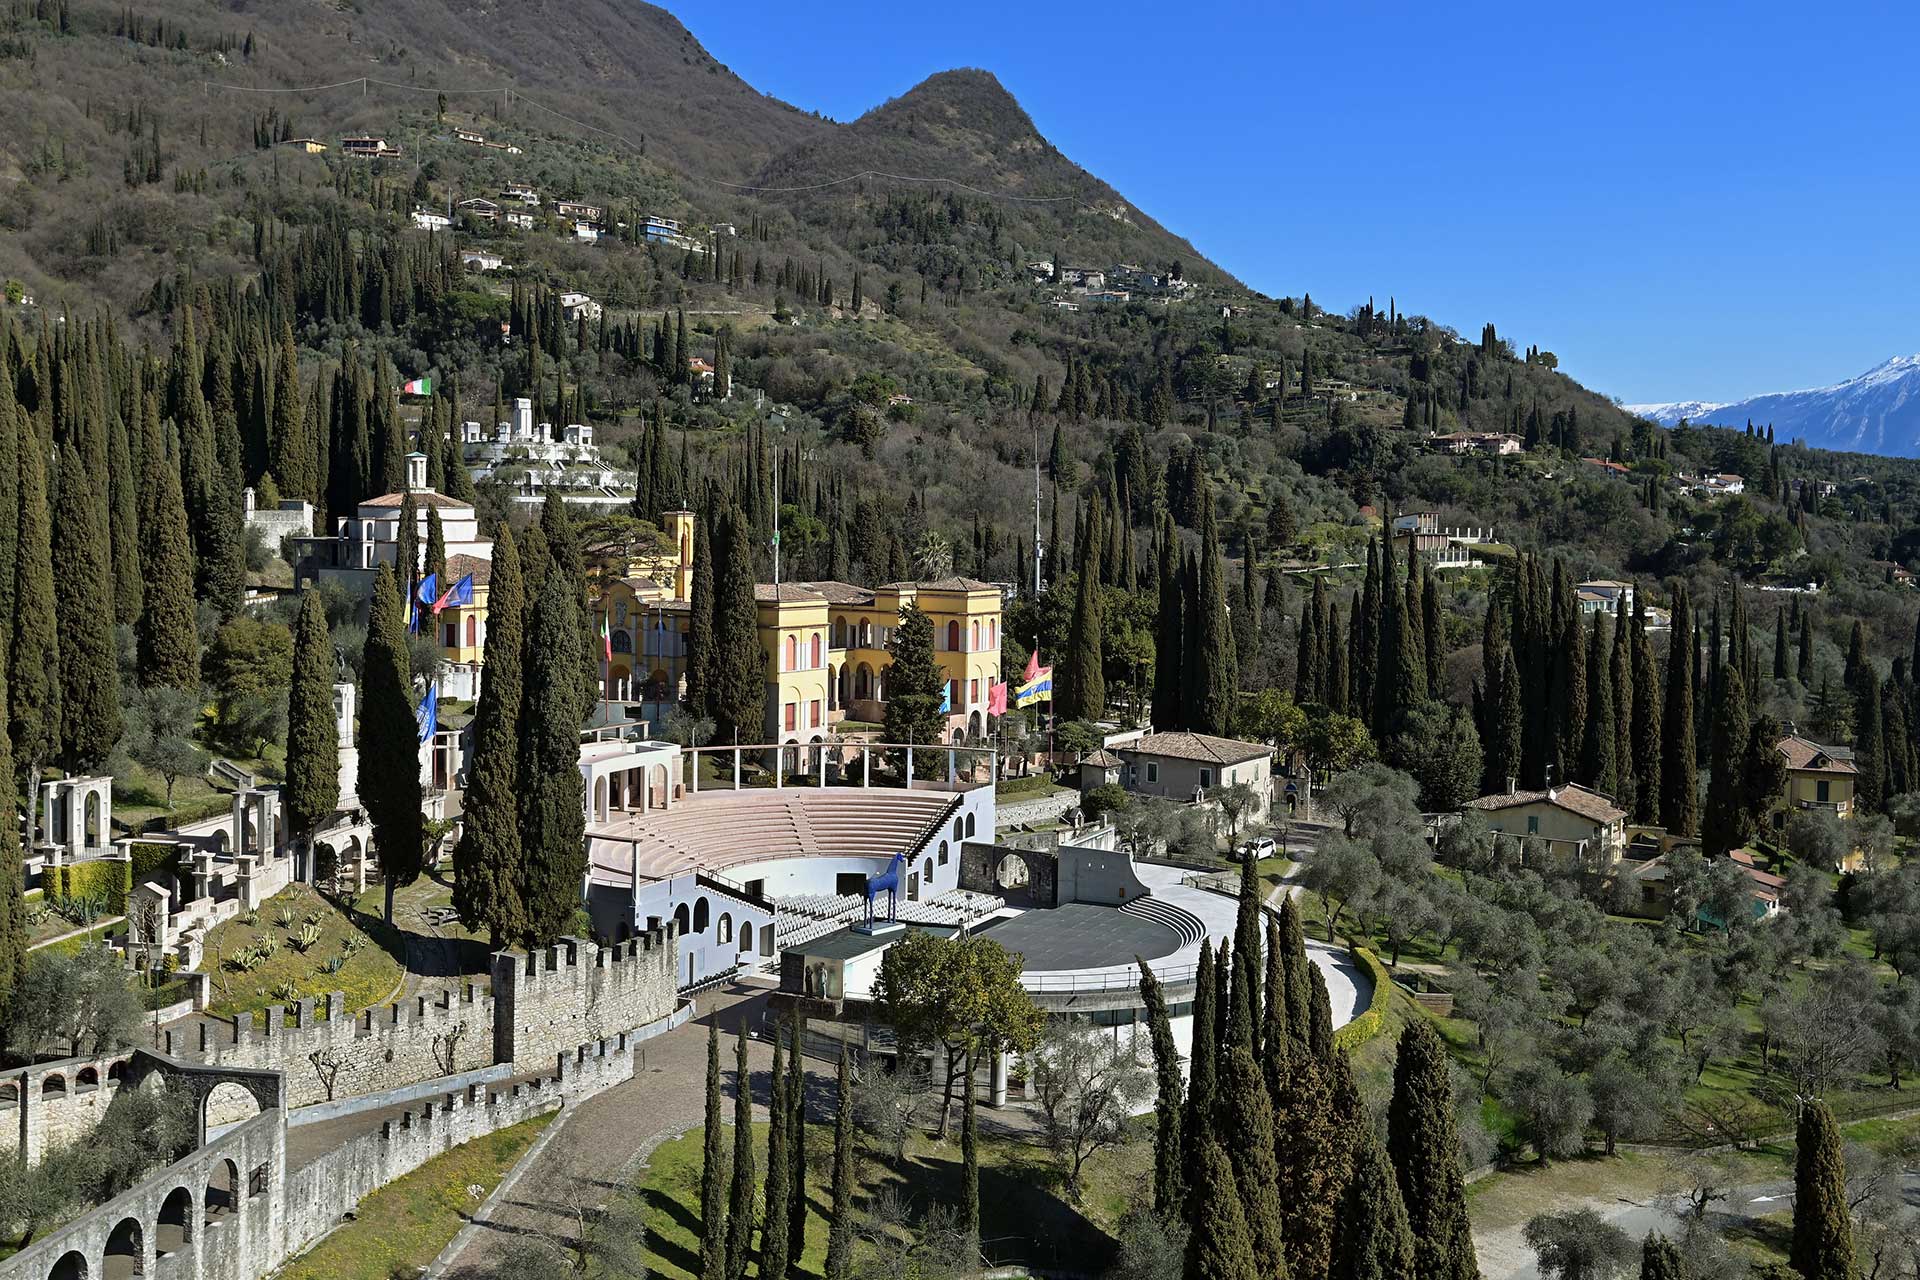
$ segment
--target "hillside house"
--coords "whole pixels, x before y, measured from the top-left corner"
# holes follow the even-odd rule
[[[541,204],[541,198],[535,188],[530,184],[522,182],[510,182],[503,187],[501,194],[502,199],[516,201],[524,206],[537,207]]]
[[[327,144],[316,139],[310,138],[296,138],[287,140],[281,144],[309,154],[321,154],[328,150]]]
[[[484,136],[476,130],[456,127],[454,131],[456,139],[462,142],[478,145],[485,142]]]
[[[479,222],[494,223],[499,220],[501,209],[497,202],[479,197],[460,200],[455,206],[456,213],[463,213]]]
[[[1520,436],[1510,433],[1484,432],[1454,432],[1429,436],[1427,444],[1437,452],[1456,455],[1506,456],[1523,452],[1524,446]]]
[[[506,225],[517,229],[529,231],[533,230],[535,225],[535,216],[529,213],[508,211],[503,214],[503,220]]]
[[[590,321],[596,321],[600,319],[603,312],[602,304],[585,293],[574,291],[563,292],[559,300],[562,312],[570,322],[576,321],[583,316]]]
[[[446,215],[431,210],[415,209],[411,215],[411,221],[416,228],[432,232],[449,230],[452,225],[452,219]]]
[[[1588,457],[1581,460],[1583,465],[1597,474],[1610,478],[1623,480],[1631,478],[1631,468],[1622,463],[1595,457]]]
[[[1624,852],[1626,811],[1618,807],[1608,795],[1577,784],[1550,786],[1540,790],[1521,790],[1510,781],[1507,791],[1470,800],[1465,808],[1485,814],[1492,831],[1525,840],[1543,841],[1549,853],[1593,869],[1606,869],[1620,860]]]
[[[1602,612],[1612,613],[1623,596],[1626,612],[1631,613],[1636,602],[1633,583],[1614,580],[1588,580],[1575,585],[1581,614],[1590,614]]]
[[[563,201],[556,202],[555,207],[556,214],[561,218],[580,220],[597,223],[601,221],[604,211],[601,206],[575,201]]]
[[[477,250],[464,250],[460,255],[463,266],[472,271],[487,272],[498,270],[503,266],[503,260],[499,255]]]
[[[1188,802],[1200,802],[1213,787],[1245,783],[1255,792],[1254,808],[1242,817],[1247,822],[1264,817],[1272,803],[1271,748],[1264,744],[1188,732],[1146,733],[1131,740],[1112,739],[1107,748],[1123,762],[1119,783],[1130,792]]]
[[[347,155],[359,158],[391,158],[398,157],[402,154],[400,149],[389,144],[385,138],[373,136],[342,137],[341,149]]]
[[[680,220],[654,215],[648,215],[641,220],[640,227],[643,239],[649,243],[675,243],[681,238],[682,230]]]
[[[1774,744],[1786,762],[1787,781],[1775,814],[1776,826],[1784,826],[1794,812],[1825,810],[1844,820],[1854,815],[1854,792],[1859,777],[1851,748],[1823,745],[1798,734],[1794,725],[1787,723],[1785,735]]]
[[[1644,861],[1627,864],[1620,871],[1639,886],[1638,902],[1631,907],[1631,913],[1645,918],[1662,919],[1669,914],[1671,903],[1669,855],[1664,853]],[[1786,882],[1784,878],[1759,868],[1751,851],[1738,848],[1727,855],[1745,874],[1749,882],[1748,911],[1750,921],[1759,922],[1774,918],[1780,912]],[[1716,929],[1725,925],[1711,910],[1701,906],[1697,911],[1696,925]]]
[[[1394,519],[1392,536],[1397,550],[1403,558],[1418,553],[1433,570],[1468,568],[1472,564],[1471,547],[1493,541],[1493,530],[1467,527],[1451,528],[1441,526],[1438,514],[1433,512],[1403,514]]]

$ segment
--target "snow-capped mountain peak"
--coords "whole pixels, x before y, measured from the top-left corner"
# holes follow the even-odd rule
[[[1694,401],[1622,406],[1627,410],[1670,426],[1683,418],[1696,425],[1771,426],[1778,441],[1797,439],[1812,447],[1920,457],[1920,354],[1896,356],[1855,377],[1826,386],[1766,394],[1726,403]]]

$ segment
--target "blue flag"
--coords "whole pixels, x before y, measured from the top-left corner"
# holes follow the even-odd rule
[[[430,605],[434,603],[438,595],[437,573],[429,573],[419,581],[415,595],[418,603]]]
[[[418,743],[423,745],[431,739],[437,726],[437,683],[430,686],[418,709],[416,717],[417,723]]]
[[[952,710],[952,682],[943,683],[941,704],[938,710],[944,714],[950,714]]]
[[[461,578],[432,604],[435,614],[448,607],[468,605],[473,604],[473,578],[471,572]]]

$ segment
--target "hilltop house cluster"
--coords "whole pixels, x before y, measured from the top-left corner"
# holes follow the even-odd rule
[[[1168,303],[1190,297],[1194,286],[1179,275],[1177,268],[1157,273],[1133,263],[1120,263],[1109,269],[1065,265],[1046,259],[1027,262],[1027,270],[1035,282],[1055,286],[1048,296],[1052,306],[1061,310],[1078,311],[1083,304],[1115,304],[1138,300]]]

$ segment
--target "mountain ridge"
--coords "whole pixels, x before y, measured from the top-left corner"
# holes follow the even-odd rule
[[[1623,404],[1622,409],[1670,426],[1685,418],[1689,423],[1741,427],[1750,422],[1757,426],[1771,426],[1779,439],[1796,439],[1812,447],[1898,456],[1920,456],[1920,354],[1895,356],[1854,377],[1822,386],[1760,394],[1729,402],[1680,401],[1663,404]]]

